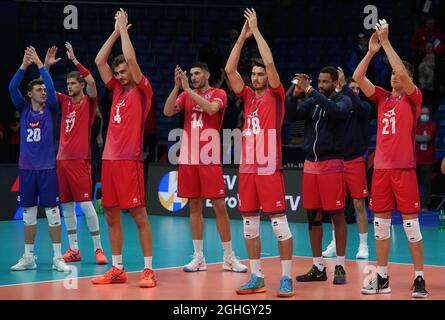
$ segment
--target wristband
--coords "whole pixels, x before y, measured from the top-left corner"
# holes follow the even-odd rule
[[[84,78],[89,75],[90,75],[90,71],[87,69],[79,62],[79,63],[75,65],[77,69],[80,73],[83,78]]]

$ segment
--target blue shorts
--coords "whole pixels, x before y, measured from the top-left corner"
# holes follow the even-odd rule
[[[50,169],[46,170],[19,170],[19,196],[18,201],[20,207],[31,207],[39,205],[46,208],[58,206],[59,202],[59,196],[58,183],[55,169]]]

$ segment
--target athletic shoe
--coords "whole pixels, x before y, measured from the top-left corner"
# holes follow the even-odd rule
[[[93,278],[92,281],[93,284],[98,284],[96,285],[105,284],[120,283],[124,283],[127,281],[128,277],[123,269],[116,268],[115,266],[112,266],[112,268],[102,276]]]
[[[368,259],[369,257],[369,250],[367,245],[365,244],[360,244],[359,247],[359,249],[356,255],[356,259]]]
[[[69,248],[63,256],[63,260],[66,262],[76,262],[81,261],[81,257],[80,250],[76,251],[75,251],[70,248]]]
[[[251,276],[249,280],[243,285],[239,287],[240,288],[236,290],[236,293],[242,295],[258,293],[262,293],[266,292],[265,285],[264,277],[259,277],[254,274],[251,274]]]
[[[157,284],[153,270],[149,269],[150,268],[145,268],[142,273],[141,275],[141,279],[139,283],[140,287],[143,288],[152,288],[156,286]]]
[[[10,269],[10,270],[15,271],[19,271],[36,269],[37,267],[36,263],[35,262],[37,259],[37,257],[33,255],[34,256],[28,256],[24,254],[19,260],[17,264],[13,265]]]
[[[304,282],[321,281],[325,281],[327,280],[326,267],[324,267],[323,271],[319,271],[319,270],[314,264],[312,267],[306,274],[295,277],[298,282]]]
[[[96,264],[108,264],[108,260],[105,255],[103,251],[103,249],[99,248],[95,251]]]
[[[335,257],[337,255],[336,252],[336,244],[334,240],[333,239],[327,247],[326,250],[322,252],[322,256],[325,257]]]
[[[201,254],[194,253],[192,257],[192,259],[190,263],[186,264],[183,268],[184,271],[186,272],[190,272],[203,271],[207,269],[206,264],[204,256]]]
[[[53,262],[52,269],[61,272],[71,272],[71,269],[66,263],[62,257],[58,258],[53,258]]]
[[[425,288],[425,281],[422,276],[418,276],[414,281],[414,282],[411,288],[412,290],[412,297],[417,298],[427,298],[429,294]]]
[[[372,278],[369,283],[369,284],[362,288],[361,291],[364,294],[372,295],[377,294],[384,294],[391,293],[391,290],[389,284],[389,276],[386,278],[381,277],[377,272],[377,276]]]
[[[224,256],[224,261],[222,267],[225,270],[241,273],[244,273],[248,271],[248,267],[242,264],[239,260],[239,258],[235,256],[234,252],[233,251],[230,255],[226,256]]]
[[[339,284],[337,285],[345,284],[346,282],[346,273],[342,265],[336,265],[335,268],[334,273],[334,277],[333,284]]]
[[[293,290],[293,284],[292,279],[286,276],[282,276],[280,280],[280,287],[277,292],[277,297],[291,297],[295,295],[295,293]]]

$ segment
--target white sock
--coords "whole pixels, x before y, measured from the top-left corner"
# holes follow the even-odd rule
[[[367,246],[367,241],[368,233],[359,233],[360,243],[360,245],[364,245]]]
[[[144,257],[144,269],[152,269],[152,257]]]
[[[62,257],[61,248],[61,243],[53,243],[54,258],[57,259]]]
[[[194,252],[198,254],[203,255],[203,240],[193,240]]]
[[[222,242],[222,244],[225,258],[226,257],[231,255],[233,250],[232,249],[232,242],[230,241],[226,242]]]
[[[250,262],[251,269],[251,273],[254,274],[259,277],[263,277],[263,275],[261,269],[261,260],[257,259],[259,260],[252,260],[248,261]]]
[[[117,268],[119,269],[123,269],[122,255],[112,255],[112,265]]]
[[[381,277],[386,278],[388,277],[388,267],[386,266],[382,267],[384,266],[377,266],[377,272]]]
[[[333,228],[332,233],[332,243],[335,244],[336,243],[335,236],[335,231]]]
[[[317,268],[319,271],[323,271],[324,270],[324,266],[323,259],[322,257],[313,257],[313,263]]]
[[[25,244],[25,256],[28,257],[33,257],[34,255],[34,244]]]
[[[94,245],[94,251],[95,251],[100,248],[101,250],[102,248],[100,235],[94,235],[96,236],[92,236],[93,241]]]
[[[423,279],[424,277],[424,271],[415,271],[415,277],[418,278],[416,277],[421,276]]]
[[[77,252],[79,250],[78,245],[77,233],[73,233],[75,234],[68,234],[68,236],[70,248],[71,249]]]
[[[288,276],[286,277],[291,278],[291,274],[292,260],[281,260],[282,270],[282,276]]]
[[[345,265],[345,256],[337,256],[337,261],[336,265],[339,265],[343,267],[344,269]]]

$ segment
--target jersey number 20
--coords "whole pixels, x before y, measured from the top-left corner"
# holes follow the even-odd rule
[[[41,139],[41,130],[40,128],[37,128],[33,129],[27,129],[27,133],[28,133],[26,141],[29,142],[39,142]]]

